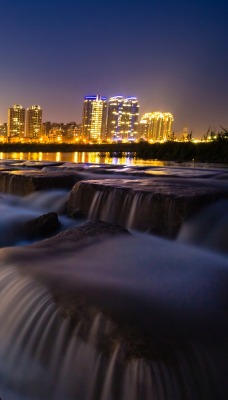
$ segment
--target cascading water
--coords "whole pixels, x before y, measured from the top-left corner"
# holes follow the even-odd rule
[[[68,212],[72,213],[76,210],[80,210],[91,219],[99,219],[107,222],[116,223],[129,229],[134,229],[174,238],[176,236],[184,219],[195,211],[195,212],[204,205],[215,201],[224,191],[224,196],[228,197],[228,186],[218,179],[204,181],[202,178],[193,180],[169,177],[155,178],[144,177],[143,179],[121,179],[117,178],[111,179],[80,181],[74,187],[67,202],[67,206]]]
[[[228,200],[220,200],[209,206],[208,206],[196,216],[189,221],[185,223],[180,231],[178,236],[178,240],[186,243],[190,243],[202,247],[204,247],[226,253],[228,252]]]
[[[81,247],[72,236],[72,241],[64,235],[27,247],[2,249],[0,269],[0,399],[5,400],[210,400],[228,400],[227,371],[227,338],[228,328],[226,319],[228,268],[226,253],[227,249],[227,201],[223,200],[210,206],[184,225],[176,241],[170,241],[147,235],[136,233],[111,239],[99,238],[94,234]],[[66,198],[66,192],[53,191],[36,193],[24,198],[2,194],[0,201],[1,209],[2,245],[18,243],[18,237],[11,235],[17,224],[49,211],[61,212]],[[118,217],[129,227],[134,227],[134,223],[147,224],[144,208],[149,210],[153,195],[149,192],[127,192],[116,186],[116,193],[97,190],[90,204],[90,218],[100,217],[118,223]],[[210,176],[209,171],[190,171],[190,179],[195,174]],[[74,223],[61,216],[61,221],[66,228]],[[74,300],[65,306],[64,302],[70,292]],[[181,174],[181,169],[176,169],[175,175]],[[164,171],[151,171],[157,175]],[[12,225],[10,235],[6,230]],[[195,248],[195,244],[206,249]]]
[[[38,217],[43,214],[50,212],[55,212],[59,214],[59,218],[62,228],[66,228],[77,224],[77,221],[71,220],[65,216],[61,215],[63,210],[68,193],[62,190],[54,190],[52,191],[44,191],[32,193],[32,194],[25,197],[21,197],[5,194],[1,194],[0,199],[0,247],[12,245],[25,242],[21,234],[20,227],[26,222]]]
[[[86,323],[83,318],[79,319],[76,324],[72,325],[70,319],[62,316],[47,289],[29,277],[18,273],[17,269],[13,265],[5,267],[1,265],[0,272],[0,322],[1,326],[0,337],[0,392],[3,399],[31,399],[46,400],[50,399],[123,400],[153,399],[160,400],[173,399],[177,400],[208,399],[220,398],[219,388],[214,383],[215,378],[213,358],[206,348],[193,346],[186,353],[179,350],[166,361],[158,357],[154,359],[144,358],[127,358],[124,344],[120,342],[116,344],[110,355],[98,349],[98,344],[102,345],[102,336],[111,334],[113,324],[101,313],[95,313],[82,338],[82,325]]]

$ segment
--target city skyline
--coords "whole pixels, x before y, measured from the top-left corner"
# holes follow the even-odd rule
[[[131,96],[136,95],[139,100],[142,114],[155,110],[168,111],[175,115],[174,131],[180,131],[186,126],[197,136],[201,136],[210,127],[228,126],[227,78],[228,58],[226,46],[228,39],[227,23],[228,7],[226,0],[190,2],[186,1],[161,2],[145,0],[138,1],[116,0],[114,5],[101,0],[83,2],[79,0],[55,0],[37,2],[25,0],[21,2],[14,0],[10,2],[3,0],[1,6],[2,19],[0,29],[1,56],[0,75],[0,123],[7,121],[7,109],[12,104],[42,104],[44,120],[59,121],[81,121],[81,100],[86,93],[102,93],[108,98],[123,92]]]
[[[228,124],[220,124],[216,126],[212,124],[210,124],[206,127],[204,131],[197,131],[196,134],[189,124],[186,124],[182,126],[178,122],[176,118],[172,124],[173,132],[177,133],[177,134],[182,132],[187,129],[189,131],[193,132],[195,137],[200,138],[207,132],[211,130],[218,131],[225,127],[227,128]],[[53,123],[57,123],[62,124],[60,123],[68,124],[71,122],[75,122],[78,124],[83,124],[83,108],[81,107],[80,113],[77,109],[77,113],[74,115],[81,115],[78,120],[74,116],[68,120],[64,118],[62,120],[59,117],[52,119],[47,115],[47,111],[43,108],[42,109],[43,118],[43,122],[51,121]],[[166,111],[162,109],[158,112],[159,108],[152,108],[142,111],[141,102],[140,100],[140,114],[139,122],[141,118],[142,119],[145,114],[158,113],[165,114],[167,113],[173,115],[170,111]],[[16,104],[14,101],[14,105],[9,106],[6,110],[6,115],[5,120],[0,120],[0,125],[1,125],[7,122],[9,117],[7,117],[8,111],[10,108],[16,105],[21,105],[20,103]],[[114,98],[125,97],[121,95],[113,96],[109,98],[106,96],[100,96],[105,98],[109,101]],[[89,95],[84,97],[98,96],[96,95]],[[138,97],[131,96],[128,98],[136,98]],[[25,109],[28,110],[30,106],[29,107],[25,106]],[[27,126],[27,122],[25,122],[25,127]],[[179,129],[176,129],[176,126],[179,126]],[[0,117],[1,115],[1,109],[0,111]],[[142,101],[143,105],[145,103]]]
[[[118,98],[127,99],[137,99],[138,102],[138,97],[132,96],[125,96],[121,95],[113,96],[109,97],[98,94],[89,94],[91,95],[86,95],[82,100],[88,98],[95,98],[98,96],[105,99],[109,102],[113,100]],[[7,113],[10,108],[15,106],[19,106],[24,108],[28,111],[30,107],[40,107],[39,105],[35,106],[34,105],[24,106],[24,104],[20,103],[13,102],[12,104],[7,107],[6,112],[6,116],[5,120],[0,121],[0,124],[7,122]],[[74,121],[80,124],[83,122],[83,107],[81,107],[81,117],[77,122],[75,118],[74,118],[67,120],[61,120],[58,118],[52,119],[53,122],[66,123],[70,123],[68,122]],[[151,111],[151,109],[146,111],[146,112],[141,111],[141,106],[140,109],[140,115],[142,116],[147,113],[151,112],[155,112],[156,112],[154,108],[153,111]],[[47,115],[43,120],[47,121],[51,121],[51,119]],[[45,113],[45,111],[42,107],[42,111],[44,111]],[[161,111],[159,112],[165,112],[163,111],[165,110]]]
[[[108,141],[116,142],[125,141],[149,140],[156,141],[164,141],[173,137],[177,138],[173,131],[172,126],[174,119],[173,115],[168,112],[163,113],[155,111],[144,114],[139,118],[140,106],[137,97],[125,97],[120,95],[109,98],[97,94],[84,97],[82,116],[82,120],[80,124],[72,121],[66,124],[42,120],[43,112],[42,108],[38,105],[34,105],[30,106],[26,109],[21,105],[16,104],[8,109],[8,122],[1,125],[0,135],[10,138],[25,138],[29,139],[45,140],[45,136],[50,134],[56,137],[62,135],[67,128],[67,137],[69,133],[72,138],[76,135],[77,140],[81,139],[89,142],[93,141],[97,142]]]

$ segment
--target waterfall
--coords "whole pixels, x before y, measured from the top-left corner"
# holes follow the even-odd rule
[[[228,328],[225,322],[227,263],[224,257],[196,250],[179,243],[175,243],[143,235],[128,237],[90,244],[77,253],[77,257],[60,253],[41,268],[42,284],[36,279],[11,264],[1,264],[0,271],[0,392],[5,399],[10,391],[27,400],[58,400],[62,399],[99,400],[151,400],[213,399],[225,400],[227,386],[223,379],[227,350],[224,340]],[[59,283],[65,294],[69,285],[79,296],[78,305],[73,318],[62,309],[61,302],[53,297],[45,282],[52,280]],[[35,264],[39,265],[39,253],[45,261],[45,248],[35,247],[32,253],[28,253],[31,273]],[[80,292],[88,302],[80,304]],[[112,316],[119,315],[117,321]],[[138,333],[140,326],[143,331]]]
[[[51,295],[47,289],[28,276],[20,274],[12,264],[6,267],[0,266],[0,367],[0,393],[4,400],[10,392],[15,393],[14,398],[45,400],[51,399],[112,400],[151,400],[165,400],[169,398],[174,400],[211,399],[220,399],[219,388],[213,386],[215,374],[213,368],[213,361],[209,352],[193,346],[187,353],[177,350],[170,360],[137,358],[127,359],[124,343],[118,342],[110,355],[103,353],[97,346],[105,332],[110,330],[110,323],[105,316],[97,312],[83,339],[80,333],[81,327],[85,322],[82,317],[73,327],[69,318],[62,316]]]
[[[54,190],[50,191],[45,191],[35,192],[27,196],[22,197],[6,194],[1,194],[0,199],[0,247],[13,245],[23,243],[27,240],[22,235],[21,228],[23,224],[44,214],[51,212],[55,212],[59,214],[59,218],[62,228],[66,228],[77,224],[77,221],[71,220],[65,216],[62,215],[65,205],[66,199],[68,195],[68,192],[61,190]]]
[[[127,235],[119,233],[120,229],[116,227],[117,236],[111,234],[107,226],[107,237],[98,222],[92,222],[77,229],[73,228],[56,236],[28,246],[19,246],[21,237],[16,233],[18,225],[47,212],[54,211],[58,213],[62,228],[77,226],[78,222],[67,218],[62,213],[68,192],[59,190],[37,192],[23,198],[0,194],[0,246],[13,246],[0,250],[0,400],[196,400],[228,400],[227,369],[227,299],[228,266],[227,258],[228,201],[214,198],[214,187],[208,170],[189,170],[189,178],[205,176],[208,193],[216,200],[213,204],[201,208],[199,212],[182,224],[177,240],[170,240],[144,233],[152,231],[159,234],[166,231],[168,236],[173,237],[180,227],[180,216],[184,215],[184,204],[182,200],[183,181],[170,177],[162,181],[160,187],[166,186],[163,193],[151,192],[150,179],[121,178],[77,182],[67,201],[68,212],[79,209],[91,219],[98,219],[119,224],[128,228],[137,230]],[[20,179],[4,179],[4,173],[0,180],[0,186],[9,191],[7,185],[16,186]],[[227,176],[216,170],[218,185],[222,187]],[[152,175],[165,174],[163,169],[146,171]],[[172,175],[185,175],[177,167]],[[194,186],[200,194],[202,180]],[[174,201],[172,195],[178,185],[178,194]],[[187,198],[193,194],[188,188]],[[160,185],[156,177],[154,186]]]
[[[228,200],[220,200],[211,205],[207,206],[204,210],[199,213],[193,218],[189,219],[183,226],[179,233],[178,238],[179,241],[196,245],[200,247],[204,247],[209,248],[213,250],[221,252],[228,253]]]
[[[68,211],[72,212],[76,209],[80,209],[89,219],[96,220],[101,220],[106,222],[115,223],[130,229],[134,229],[146,232],[152,232],[156,234],[173,237],[177,234],[188,204],[180,195],[177,199],[171,195],[165,196],[162,192],[154,193],[150,189],[150,180],[135,181],[134,184],[139,187],[134,191],[131,186],[128,187],[128,181],[124,181],[125,187],[120,187],[113,182],[105,180],[101,183],[98,181],[84,181],[77,183],[70,195],[67,205]]]

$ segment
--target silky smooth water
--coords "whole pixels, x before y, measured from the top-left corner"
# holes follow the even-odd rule
[[[109,239],[104,243],[95,243],[74,255],[57,255],[45,265],[39,265],[43,283],[52,281],[57,282],[67,291],[69,284],[77,292],[82,293],[95,308],[89,321],[87,313],[80,315],[73,326],[69,317],[64,317],[44,284],[40,284],[31,276],[20,273],[15,264],[3,264],[0,268],[0,390],[4,396],[4,387],[29,399],[51,399],[126,400],[153,399],[157,400],[225,399],[227,386],[224,380],[226,365],[227,348],[224,341],[228,332],[226,319],[228,263],[226,257],[193,248],[185,245],[143,235],[137,235],[131,238]],[[151,344],[156,350],[159,342],[160,353],[145,356],[138,346],[137,355],[127,356],[125,338],[121,338],[121,333],[114,339],[111,352],[103,351],[104,341],[112,340],[116,327],[108,315],[114,314],[128,326],[134,326],[138,329],[142,328],[147,338],[151,336]],[[31,260],[30,269],[32,273],[36,252],[29,255]],[[100,312],[98,308],[104,308],[106,313]]]
[[[63,230],[72,226],[76,226],[79,223],[83,223],[68,218],[62,214],[65,202],[69,194],[67,191],[61,190],[54,190],[48,191],[35,192],[25,197],[20,197],[2,193],[0,197],[0,247],[13,245],[24,244],[24,239],[21,235],[21,231],[20,227],[25,223],[49,212],[55,212],[59,215],[59,219],[61,226],[59,230]]]
[[[61,235],[61,241],[56,244],[52,242],[51,254],[49,241],[40,242],[38,247],[20,247],[2,248],[0,267],[0,397],[4,400],[207,400],[228,400],[227,372],[228,336],[227,310],[228,302],[227,290],[228,280],[227,200],[222,200],[205,208],[183,225],[176,240],[167,240],[135,231],[120,237],[99,239],[95,236],[74,251],[74,241],[68,241]],[[64,228],[71,226],[74,222],[61,215],[62,208],[69,193],[62,191],[36,192],[24,198],[4,194],[0,195],[0,234],[1,246],[14,246],[20,244],[20,237],[15,234],[18,224],[49,211],[57,211]],[[218,168],[213,170],[186,169],[189,179],[201,177],[212,185],[212,175],[218,186],[226,179],[226,172]],[[61,291],[63,297],[72,291],[76,300],[73,316],[63,312],[61,299],[56,301],[55,288]],[[131,206],[126,226],[131,226],[138,208],[142,203],[140,193]],[[91,207],[91,216],[95,217],[101,198],[95,194]],[[183,168],[169,168],[165,176],[184,176]],[[111,194],[104,206],[103,215],[113,214]],[[153,169],[154,174],[165,173],[163,166]]]

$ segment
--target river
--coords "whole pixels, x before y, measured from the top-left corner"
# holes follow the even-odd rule
[[[164,166],[168,166],[174,163],[164,161],[152,160],[143,160],[134,158],[131,153],[124,157],[110,157],[108,153],[84,152],[26,152],[16,152],[6,153],[0,152],[0,160],[11,159],[37,161],[65,162],[84,163],[89,163],[102,164],[100,163],[119,165],[123,164],[128,165],[141,165]]]

